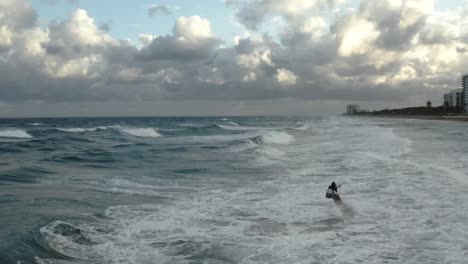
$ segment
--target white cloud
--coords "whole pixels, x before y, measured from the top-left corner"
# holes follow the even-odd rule
[[[89,16],[85,10],[81,9],[78,9],[72,13],[68,20],[58,23],[50,24],[50,37],[52,45],[57,45],[65,49],[72,49],[78,45],[85,48],[88,47],[96,47],[114,43],[115,42],[110,35],[100,30],[94,23],[94,19]]]
[[[271,58],[271,52],[270,50],[267,50],[263,51],[255,51],[249,54],[241,54],[237,56],[237,62],[239,65],[248,69],[255,69],[263,63],[264,63],[268,65],[272,65]]]
[[[49,75],[62,78],[67,77],[79,77],[96,78],[100,73],[95,71],[101,67],[102,52],[110,46],[119,44],[110,35],[102,31],[95,25],[94,20],[89,16],[85,10],[78,9],[71,14],[68,19],[59,23],[55,23],[51,24],[48,32],[48,40],[41,43],[48,55],[44,58],[45,64],[45,70]]]
[[[256,74],[253,72],[249,72],[248,74],[243,77],[243,81],[247,82],[250,81],[254,81],[258,78],[256,78]]]
[[[342,38],[341,45],[339,51],[340,55],[347,56],[357,54],[363,54],[367,52],[373,48],[375,40],[378,38],[379,34],[374,25],[368,21],[362,18],[358,17],[354,17],[349,20],[342,33]]]
[[[302,25],[300,25],[299,30],[302,32],[310,33],[317,37],[321,37],[325,32],[324,31],[327,25],[327,24],[323,18],[315,16],[316,17],[311,17],[306,19]]]
[[[207,19],[197,16],[192,16],[190,17],[179,17],[176,22],[174,28],[174,34],[177,38],[186,40],[191,41],[195,40],[202,39],[212,38],[213,36],[210,23]]]
[[[144,61],[148,61],[161,59],[166,60],[183,60],[187,59],[192,60],[198,60],[205,59],[212,55],[215,49],[220,43],[219,39],[213,35],[209,20],[196,16],[189,17],[180,17],[177,19],[173,29],[173,35],[159,36],[155,37],[146,35],[140,35],[140,41],[146,42],[146,47],[137,55],[137,59]]]
[[[151,17],[156,16],[154,15],[159,14],[168,15],[172,13],[172,11],[170,7],[163,5],[158,5],[152,4],[148,9],[148,15]]]
[[[12,34],[8,27],[6,25],[2,25],[0,28],[0,50],[5,49],[11,48],[12,42]]]
[[[249,0],[238,2],[238,18],[246,27],[233,42],[221,45],[221,41],[212,30],[210,20],[197,16],[178,17],[171,34],[159,36],[141,32],[138,45],[129,40],[117,40],[97,26],[95,21],[85,10],[77,9],[67,18],[44,26],[38,25],[36,12],[23,0],[0,0],[0,97],[2,101],[16,101],[39,100],[50,102],[121,100],[125,101],[164,100],[270,100],[281,97],[315,99],[388,101],[403,100],[429,87],[435,96],[439,96],[437,88],[457,84],[459,74],[464,73],[468,67],[468,19],[456,12],[440,14],[435,11],[431,0],[382,1],[362,0],[358,8],[345,12],[325,11],[327,5],[337,8],[344,3],[340,1],[324,1]],[[278,16],[284,22],[281,27],[262,32],[259,25]]]
[[[292,72],[286,69],[282,68],[281,68],[277,70],[276,79],[279,84],[285,86],[291,86],[296,84],[297,76]]]
[[[150,45],[153,40],[158,37],[157,35],[147,34],[139,34],[139,38],[138,38],[141,43],[145,46],[146,46]]]
[[[420,18],[429,15],[433,12],[434,6],[434,0],[406,0],[401,2],[401,9],[402,15],[399,24],[401,28],[405,28],[409,26],[413,25],[418,22]]]
[[[414,79],[417,77],[417,73],[415,69],[412,66],[408,65],[404,65],[400,70],[394,77],[393,75],[393,80],[397,82],[401,81],[405,81]]]
[[[240,21],[246,26],[251,29],[255,29],[267,19],[276,16],[280,16],[293,23],[296,21],[304,19],[310,11],[324,9],[327,5],[326,0],[254,0],[252,1],[247,1],[247,3],[241,2],[242,7],[238,10],[237,15]]]

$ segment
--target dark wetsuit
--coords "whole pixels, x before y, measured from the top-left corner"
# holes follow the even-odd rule
[[[330,189],[335,192],[337,192],[337,187],[335,183],[336,182],[332,182],[332,184],[327,188]]]

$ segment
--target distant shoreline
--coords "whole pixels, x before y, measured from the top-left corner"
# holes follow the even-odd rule
[[[381,115],[383,114],[375,115],[370,114],[366,115],[362,115],[358,114],[356,115],[350,115],[348,116],[365,117],[371,117],[386,118],[390,118],[411,119],[421,119],[432,120],[453,121],[464,122],[468,122],[468,115],[439,115],[435,116],[415,115]]]

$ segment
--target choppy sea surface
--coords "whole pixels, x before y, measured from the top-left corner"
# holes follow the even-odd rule
[[[319,118],[271,117],[214,118],[138,118],[0,119],[0,263],[70,263],[74,264],[127,263],[308,263],[468,263],[468,123],[407,119],[335,117]],[[332,180],[338,182],[343,203],[339,206],[325,196],[325,190]]]

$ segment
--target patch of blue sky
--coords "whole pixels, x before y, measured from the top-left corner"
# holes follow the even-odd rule
[[[117,39],[130,39],[137,43],[139,34],[165,35],[171,33],[177,17],[198,15],[209,20],[214,34],[218,36],[228,44],[232,42],[234,36],[243,34],[245,30],[235,19],[235,9],[226,6],[224,0],[199,0],[195,1],[181,0],[142,0],[138,1],[118,0],[29,0],[38,13],[41,25],[45,26],[52,21],[57,21],[65,19],[75,10],[79,8],[86,10],[89,16],[93,18],[98,26],[107,25],[110,29],[110,34]],[[467,6],[467,0],[435,0],[435,9],[439,11],[448,11]],[[273,37],[283,25],[281,19],[273,19],[260,27],[260,31],[268,33]],[[148,8],[153,5],[165,5],[171,9],[171,14],[158,13],[150,17],[148,13]],[[352,9],[359,6],[360,0],[350,0],[345,8]],[[323,17],[330,23],[333,19],[333,14]]]
[[[468,1],[464,0],[437,0],[435,3],[435,10],[440,11],[452,11],[457,9],[458,8],[466,8],[468,5]]]
[[[220,0],[201,0],[197,1],[175,0],[165,0],[153,1],[145,0],[139,1],[117,0],[102,0],[98,1],[92,0],[31,0],[30,2],[38,13],[40,19],[40,23],[44,26],[53,21],[57,21],[65,19],[75,10],[79,8],[86,10],[89,16],[93,18],[97,26],[106,25],[110,26],[110,34],[117,39],[130,39],[137,42],[139,34],[143,34],[162,35],[171,34],[176,19],[181,16],[192,16],[196,15],[209,19],[214,34],[226,41],[230,42],[235,35],[239,28],[234,21],[233,16],[233,10],[225,6],[224,1]],[[169,14],[156,13],[151,18],[148,13],[148,8],[153,5],[164,5],[170,8],[173,13]]]

